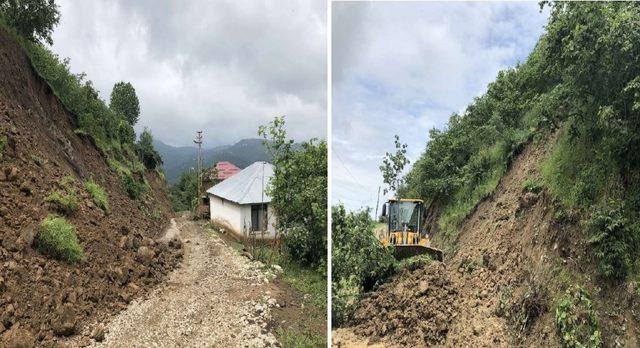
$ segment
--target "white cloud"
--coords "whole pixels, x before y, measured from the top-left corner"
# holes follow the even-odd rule
[[[62,16],[61,25],[55,30],[53,50],[63,57],[70,57],[72,70],[78,72],[85,71],[107,101],[113,84],[119,80],[129,81],[134,85],[141,101],[141,117],[138,127],[149,126],[157,138],[174,145],[189,145],[196,129],[204,129],[207,145],[220,145],[255,136],[259,125],[269,122],[274,116],[287,115],[289,134],[297,140],[326,136],[326,14],[324,2],[295,0],[272,2],[238,1],[116,1],[83,1],[61,0],[60,4]]]
[[[333,204],[341,200],[348,209],[357,209],[365,205],[374,206],[378,186],[383,182],[378,167],[385,152],[393,150],[393,134],[399,134],[402,141],[409,144],[408,155],[413,163],[423,151],[431,128],[442,128],[452,113],[461,111],[477,96],[485,92],[488,83],[494,79],[498,71],[525,59],[541,34],[546,20],[546,14],[540,14],[536,3],[479,3],[405,2],[343,3],[335,2],[333,6],[333,130],[333,149],[342,159],[333,158]]]

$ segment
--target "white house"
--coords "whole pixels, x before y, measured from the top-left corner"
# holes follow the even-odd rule
[[[274,172],[272,164],[265,162],[256,162],[241,171],[207,190],[209,198],[210,214],[212,222],[219,224],[241,238],[247,238],[253,236],[260,238],[275,238],[275,215],[271,207],[271,197],[264,191]]]

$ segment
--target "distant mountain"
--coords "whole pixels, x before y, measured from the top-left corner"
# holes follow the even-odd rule
[[[271,159],[263,143],[263,139],[244,139],[233,145],[226,145],[208,149],[203,149],[203,160],[205,166],[211,166],[220,161],[229,161],[242,169],[257,161],[270,161]],[[182,172],[196,167],[197,148],[192,146],[182,147],[176,147],[168,145],[155,139],[154,144],[157,151],[161,154],[164,164],[163,166],[166,178],[170,185],[177,182]]]

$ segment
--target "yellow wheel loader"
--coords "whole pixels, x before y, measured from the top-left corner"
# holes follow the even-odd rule
[[[387,232],[379,239],[384,246],[392,245],[395,249],[394,253],[397,260],[419,255],[427,254],[441,262],[443,259],[443,253],[441,250],[431,247],[425,224],[425,211],[424,202],[419,199],[390,199],[382,208],[382,215],[387,217]]]

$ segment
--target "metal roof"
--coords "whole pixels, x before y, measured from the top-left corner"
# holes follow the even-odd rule
[[[267,185],[274,172],[272,164],[265,162],[255,162],[236,174],[207,190],[207,193],[241,204],[252,204],[267,203],[271,201],[271,198],[265,191]]]

